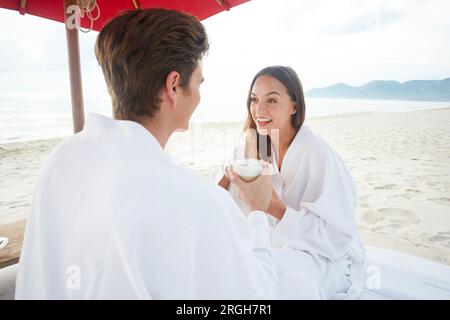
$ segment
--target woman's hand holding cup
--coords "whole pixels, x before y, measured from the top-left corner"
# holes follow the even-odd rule
[[[266,212],[272,198],[272,179],[270,174],[260,174],[271,165],[262,161],[251,159],[246,163],[241,160],[236,161],[225,167],[225,173],[227,177],[236,187],[241,198],[246,204],[250,211],[260,210]]]

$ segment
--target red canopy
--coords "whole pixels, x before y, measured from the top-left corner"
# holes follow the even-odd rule
[[[100,8],[100,15],[98,20],[94,21],[93,29],[99,31],[111,18],[115,16],[121,11],[129,9],[158,7],[162,8],[173,9],[189,13],[197,17],[201,20],[207,18],[224,10],[228,10],[233,7],[250,0],[97,0],[98,7]],[[0,8],[5,8],[18,11],[23,14],[29,14],[56,21],[64,22],[64,0],[0,0]],[[82,19],[81,26],[85,28],[90,28],[90,21],[87,19]],[[97,15],[97,10],[94,10],[93,15]]]

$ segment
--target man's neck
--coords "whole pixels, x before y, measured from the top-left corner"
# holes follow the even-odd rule
[[[143,117],[135,120],[135,121],[142,125],[146,129],[155,137],[163,149],[164,149],[170,137],[174,131],[171,126],[165,123],[159,119]]]

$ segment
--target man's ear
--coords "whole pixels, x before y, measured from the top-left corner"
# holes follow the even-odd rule
[[[174,105],[176,102],[177,94],[179,94],[179,90],[178,89],[180,81],[180,75],[177,71],[173,71],[168,74],[168,75],[166,79],[165,92],[170,102],[171,101]]]

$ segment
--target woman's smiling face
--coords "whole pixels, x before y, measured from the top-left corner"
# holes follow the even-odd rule
[[[270,134],[270,130],[287,128],[288,126],[292,126],[291,121],[292,114],[296,111],[295,104],[291,99],[284,85],[274,77],[263,75],[256,79],[251,92],[250,103],[250,109],[251,115],[255,123],[259,134]]]

